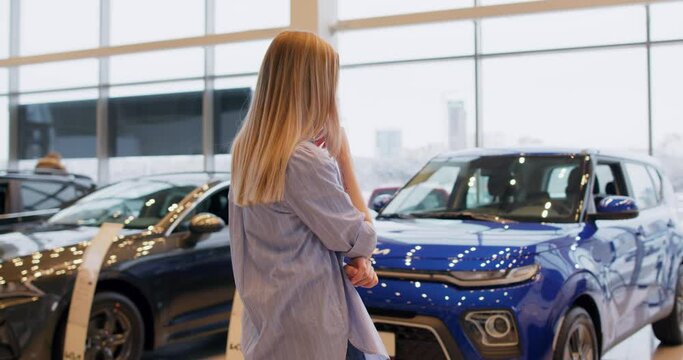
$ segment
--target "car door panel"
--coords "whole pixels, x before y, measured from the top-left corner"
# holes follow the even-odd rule
[[[626,162],[624,166],[627,176],[629,189],[635,199],[640,211],[636,219],[639,223],[637,229],[637,237],[642,246],[642,268],[638,283],[638,288],[645,293],[646,297],[641,306],[650,321],[659,314],[662,306],[667,299],[666,292],[667,273],[665,267],[665,260],[668,256],[666,251],[670,236],[667,215],[668,211],[661,203],[661,194],[657,195],[655,184],[645,164]]]
[[[610,303],[609,310],[611,319],[619,319],[623,326],[616,327],[616,337],[623,335],[625,330],[638,326],[648,317],[644,312],[639,310],[646,297],[646,292],[638,289],[637,284],[642,272],[642,244],[637,238],[636,232],[637,222],[633,221],[623,221],[601,220],[596,223],[598,230],[594,236],[594,241],[606,245],[612,255],[608,259],[600,259],[602,266],[600,272],[601,281],[606,285],[606,296]]]
[[[602,257],[599,261],[601,265],[600,276],[606,287],[606,295],[609,300],[609,319],[620,319],[620,326],[615,326],[615,337],[619,338],[632,328],[638,327],[645,322],[648,316],[641,305],[647,300],[647,291],[638,287],[643,275],[643,262],[645,251],[643,240],[639,238],[638,231],[640,224],[640,220],[636,219],[626,220],[596,220],[597,231],[594,235],[594,240],[608,249],[612,257]],[[600,161],[596,167],[596,177],[593,198],[598,200],[610,195],[628,195],[623,171],[621,165],[618,161]]]
[[[175,341],[226,329],[234,293],[234,283],[230,255],[228,226],[222,230],[209,234],[204,234],[194,246],[183,248],[182,244],[186,237],[191,235],[189,229],[181,229],[168,236],[168,243],[175,248],[172,253],[181,260],[176,262],[174,270],[168,273],[168,303],[164,312],[164,324],[169,335],[167,341]],[[225,197],[220,209],[202,209],[201,203],[188,217],[203,210],[207,210],[227,220],[227,213],[222,214],[223,207],[227,212],[227,190],[215,193],[211,196],[219,198]]]

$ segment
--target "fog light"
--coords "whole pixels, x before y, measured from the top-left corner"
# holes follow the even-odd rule
[[[503,338],[509,334],[512,328],[510,321],[505,317],[501,315],[493,315],[488,318],[485,323],[485,329],[486,333],[490,336],[498,339]]]
[[[488,311],[476,311],[468,312],[463,319],[463,328],[468,337],[475,346],[484,357],[513,357],[520,353],[518,331],[516,327],[514,318],[511,312],[507,310],[490,310]]]

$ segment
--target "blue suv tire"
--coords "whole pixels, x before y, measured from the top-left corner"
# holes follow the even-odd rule
[[[600,358],[597,337],[594,325],[589,314],[582,307],[573,307],[567,314],[563,322],[559,332],[554,353],[554,360],[596,360]]]

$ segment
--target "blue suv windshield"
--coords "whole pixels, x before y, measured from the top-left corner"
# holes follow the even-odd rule
[[[414,217],[467,219],[499,221],[546,222],[577,222],[582,208],[586,185],[589,179],[588,174],[589,157],[582,155],[507,155],[500,156],[462,157],[440,158],[430,161],[404,188],[400,190],[382,212],[379,217]]]

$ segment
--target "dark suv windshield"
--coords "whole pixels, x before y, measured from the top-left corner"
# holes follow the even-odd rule
[[[179,202],[200,184],[192,181],[183,182],[173,181],[165,181],[158,178],[153,179],[140,179],[123,181],[104,188],[84,197],[72,205],[62,210],[49,219],[49,223],[89,226],[98,226],[105,222],[123,223],[127,229],[144,229],[156,224],[170,211],[177,207]]]
[[[587,181],[588,156],[574,155],[558,156],[542,155],[456,157],[432,160],[400,191],[381,213],[380,217],[418,217],[474,219],[501,221],[505,220],[531,222],[577,222]]]

